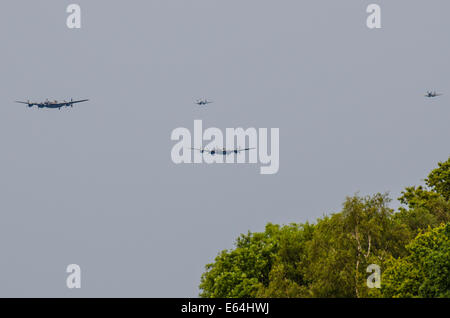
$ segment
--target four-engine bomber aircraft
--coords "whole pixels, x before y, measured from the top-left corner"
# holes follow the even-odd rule
[[[61,107],[73,107],[73,104],[84,102],[88,101],[88,99],[80,100],[75,100],[75,102],[72,98],[70,101],[57,102],[59,101],[49,101],[48,98],[45,102],[39,103],[27,101],[27,102],[20,101],[16,101],[16,103],[20,103],[25,104],[29,107],[37,106],[39,108],[56,108],[61,109]]]
[[[197,100],[195,103],[200,106],[206,105],[212,103],[213,103],[213,101],[209,101],[206,99],[199,99],[201,100]]]
[[[218,154],[219,155],[229,155],[233,153],[237,154],[243,151],[248,151],[256,148],[250,148],[238,149],[228,150],[224,148],[220,149],[214,149],[210,150],[204,149],[191,148],[192,150],[196,150],[201,152],[202,154],[206,152],[212,155]]]
[[[443,95],[442,94],[434,92],[428,91],[427,92],[425,95],[425,97],[429,97],[430,98],[435,97]]]

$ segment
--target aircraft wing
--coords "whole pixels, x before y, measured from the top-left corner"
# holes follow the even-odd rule
[[[58,108],[56,107],[62,107],[66,105],[66,103],[51,103],[50,106]]]
[[[36,103],[27,102],[19,101],[15,101],[16,103],[27,104],[28,105],[29,104],[33,104],[33,105]]]
[[[89,101],[89,99],[85,99],[83,100],[72,101],[65,103],[64,104],[70,103],[68,104],[72,104],[79,103]]]
[[[235,151],[239,152],[251,150],[256,148],[243,148],[245,149],[241,149],[235,150]]]
[[[213,151],[211,150],[201,149],[195,148],[191,148],[191,150],[196,150],[202,152],[210,153]]]

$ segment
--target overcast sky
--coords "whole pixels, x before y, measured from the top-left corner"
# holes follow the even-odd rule
[[[363,195],[389,191],[394,200],[405,186],[420,184],[430,170],[449,157],[450,130],[450,44],[448,40],[450,3],[446,0],[397,1],[199,0],[120,1],[2,0],[0,14],[0,274],[0,297],[196,297],[204,265],[211,262],[220,250],[232,247],[238,234],[263,230],[266,223],[312,222],[323,215],[339,211],[346,196],[359,192]],[[179,126],[193,130],[194,119],[202,119],[204,127],[280,128],[280,169],[277,175],[260,175],[259,164],[227,165],[175,165],[171,159],[171,131]],[[13,103],[17,100],[73,99],[87,98],[91,101],[61,110],[36,109]],[[66,7],[74,1],[82,6],[82,29],[70,31],[66,26]],[[375,2],[382,7],[382,29],[372,31],[366,27],[366,5]],[[70,290],[66,287],[66,266],[73,263],[82,266],[82,289]],[[216,101],[204,109],[196,106],[192,101],[202,96]],[[429,89],[446,94],[433,100],[422,96]]]

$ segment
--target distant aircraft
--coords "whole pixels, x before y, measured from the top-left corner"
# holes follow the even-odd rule
[[[201,100],[197,100],[195,103],[198,105],[203,106],[201,105],[206,105],[212,103],[213,103],[213,101],[209,101],[206,99],[199,99]]]
[[[84,102],[88,101],[88,99],[80,100],[75,100],[75,102],[72,98],[70,101],[57,102],[59,101],[49,101],[48,98],[45,102],[39,103],[27,101],[27,102],[20,101],[16,101],[16,103],[20,103],[28,105],[29,107],[38,106],[38,108],[56,108],[61,109],[61,107],[73,107],[73,104]]]
[[[432,98],[433,97],[441,96],[442,94],[434,92],[428,91],[427,92],[425,96],[426,97]]]
[[[237,154],[243,151],[246,151],[251,150],[256,148],[252,148],[238,149],[228,150],[224,148],[220,149],[214,149],[210,150],[204,149],[191,148],[192,150],[196,150],[203,154],[205,152],[210,154],[211,155],[217,155],[215,154],[222,155],[229,155],[233,153]]]

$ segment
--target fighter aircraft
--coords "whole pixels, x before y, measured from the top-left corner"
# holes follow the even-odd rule
[[[28,105],[28,107],[38,106],[38,108],[56,108],[61,109],[61,107],[73,107],[73,104],[84,102],[88,101],[88,99],[80,100],[75,100],[75,102],[72,98],[70,101],[57,102],[59,101],[49,101],[48,99],[44,102],[40,103],[27,101],[27,102],[20,101],[16,101],[16,103],[19,103]]]
[[[210,150],[204,149],[191,148],[192,150],[196,150],[203,154],[205,152],[210,154],[211,155],[217,155],[215,154],[221,155],[225,155],[223,156],[229,155],[233,153],[237,154],[243,151],[248,151],[256,148],[250,148],[238,149],[228,150],[224,148],[220,149],[214,149]]]
[[[425,97],[429,97],[430,98],[435,97],[443,95],[442,94],[434,92],[428,91],[427,92],[425,95]]]
[[[200,99],[195,102],[195,103],[200,106],[206,105],[212,103],[213,103],[213,101],[209,101],[206,99]]]

